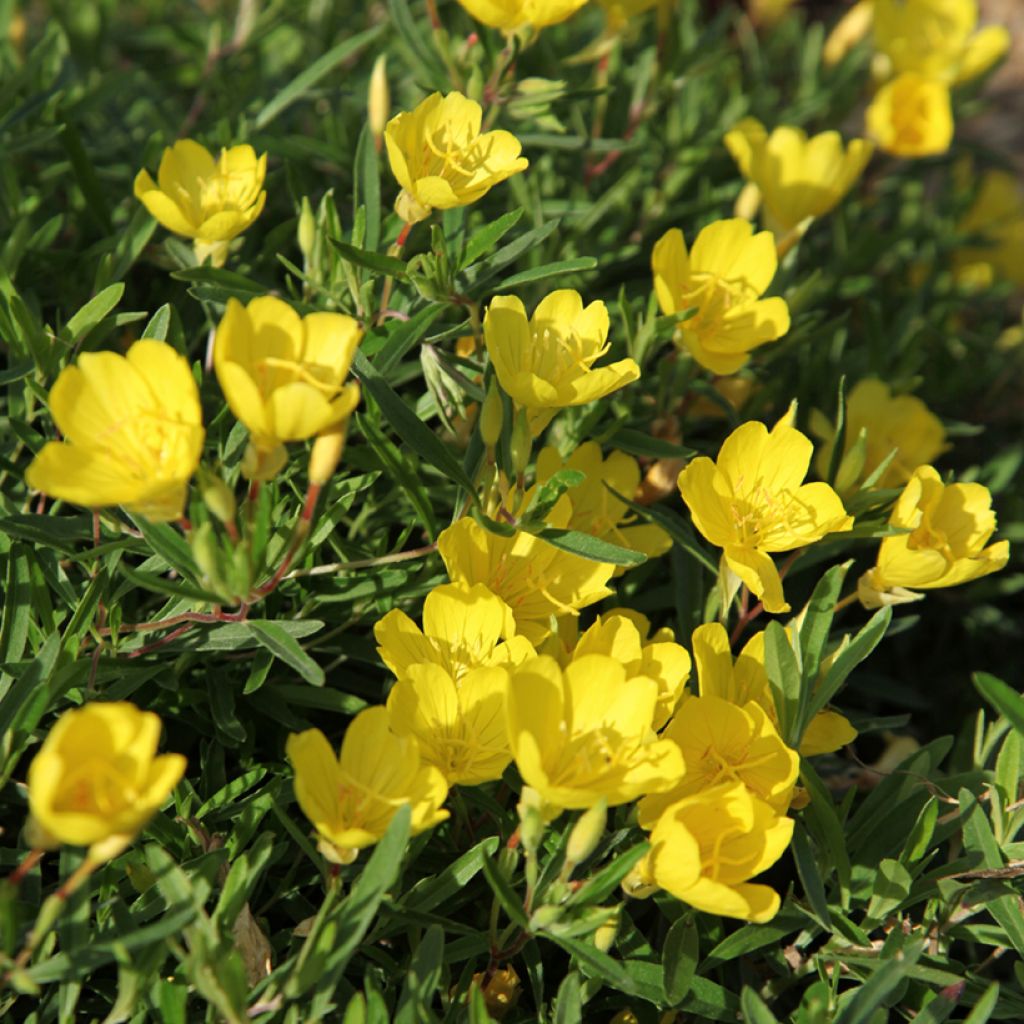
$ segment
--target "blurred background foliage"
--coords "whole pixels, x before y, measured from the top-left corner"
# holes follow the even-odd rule
[[[389,388],[366,392],[345,456],[297,568],[370,561],[429,543],[460,510],[464,494],[431,447],[387,403],[395,392],[461,463],[479,390],[480,356],[456,346],[489,296],[513,290],[530,307],[556,284],[609,303],[614,353],[642,363],[642,382],[594,410],[569,410],[554,430],[564,448],[593,437],[650,461],[684,447],[713,455],[731,422],[780,416],[791,400],[833,416],[840,382],[874,375],[921,396],[946,424],[952,446],[939,468],[988,485],[1013,557],[1005,572],[897,610],[887,638],[850,679],[838,702],[863,731],[854,749],[820,762],[821,787],[792,850],[768,879],[790,897],[772,925],[736,927],[665,900],[626,903],[610,968],[581,942],[528,942],[516,964],[524,992],[505,1020],[608,1020],[627,1008],[644,1022],[675,1006],[690,1019],[827,1021],[1024,1019],[1018,886],[1020,737],[1008,720],[982,708],[971,673],[1020,680],[1024,432],[1020,298],[1007,283],[969,292],[950,273],[977,173],[1015,157],[965,130],[947,156],[910,163],[876,155],[858,189],[787,256],[773,286],[794,312],[791,333],[752,361],[749,398],[737,414],[692,364],[676,358],[651,296],[650,248],[668,227],[696,230],[730,213],[742,183],[721,138],[741,117],[860,134],[870,55],[862,48],[828,69],[821,48],[840,5],[798,6],[773,29],[759,32],[738,3],[680,0],[662,34],[650,14],[634,19],[599,61],[604,14],[593,4],[516,56],[514,77],[497,85],[504,43],[451,1],[438,4],[445,33],[431,32],[426,6],[414,0],[361,4],[325,0],[61,0],[0,4],[0,335],[3,342],[0,555],[6,590],[0,640],[1,778],[22,780],[29,753],[56,713],[94,691],[160,712],[170,746],[191,762],[174,809],[72,901],[51,943],[0,997],[10,1020],[316,1020],[389,1020],[487,1020],[488,1008],[468,983],[487,964],[487,909],[500,879],[480,872],[499,844],[451,828],[414,840],[403,862],[399,838],[344,873],[358,879],[328,939],[302,944],[325,895],[320,863],[294,805],[283,757],[284,730],[316,724],[337,740],[349,715],[387,693],[370,626],[397,603],[412,611],[444,574],[437,556],[287,579],[255,612],[270,632],[231,622],[195,628],[150,650],[154,637],[118,628],[162,618],[204,599],[203,578],[179,532],[106,517],[98,547],[86,512],[36,505],[23,486],[24,467],[49,435],[45,390],[75,351],[125,347],[149,325],[200,364],[227,298],[276,292],[301,307],[345,310],[370,324],[362,350]],[[381,261],[402,225],[389,208],[398,190],[366,127],[367,78],[384,51],[394,112],[412,107],[427,92],[458,87],[491,95],[498,124],[519,136],[532,166],[478,203],[414,228],[389,307],[400,315],[374,325]],[[267,208],[222,271],[193,267],[188,249],[156,226],[132,195],[132,178],[182,134],[214,147],[246,141],[270,155]],[[616,600],[689,637],[714,579],[679,545],[619,580]],[[302,503],[302,457],[263,496],[256,528],[263,563],[276,564]],[[200,382],[217,468],[234,485],[245,440],[208,374]],[[2,942],[12,955],[54,873],[51,867],[3,895]],[[797,609],[829,563],[851,555],[869,566],[877,540],[823,544],[786,579]],[[17,864],[25,790],[12,782],[0,792],[4,870]],[[468,808],[506,839],[515,813],[469,790]],[[983,83],[957,92],[958,126],[988,108]],[[304,197],[316,215],[315,243],[303,253],[296,234]],[[630,835],[620,815],[594,864],[624,851]],[[854,630],[868,617],[852,607],[837,622]],[[682,517],[674,492],[661,505]]]

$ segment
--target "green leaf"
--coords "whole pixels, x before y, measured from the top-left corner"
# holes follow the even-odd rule
[[[741,992],[740,1001],[744,1024],[779,1024],[778,1019],[755,991],[755,990],[746,985]]]
[[[629,994],[637,994],[637,985],[623,965],[595,947],[577,939],[551,934],[545,936],[568,952],[576,963],[587,976],[601,980],[616,990]]]
[[[516,892],[490,856],[485,856],[482,865],[483,874],[502,908],[513,923],[525,930],[529,928],[529,922],[523,907],[523,900]]]
[[[335,46],[307,67],[265,104],[255,119],[255,127],[261,131],[279,114],[289,106],[303,97],[323,78],[336,68],[378,37],[386,28],[386,24],[381,24],[350,37]]]
[[[879,609],[861,629],[846,648],[835,658],[818,690],[811,695],[806,720],[809,721],[828,704],[839,690],[852,670],[869,656],[885,634],[892,617],[892,606]]]
[[[440,925],[433,925],[427,929],[414,951],[394,1016],[394,1024],[419,1024],[430,1017],[430,1008],[440,980],[444,958],[444,932]]]
[[[970,1013],[964,1020],[964,1024],[985,1024],[990,1019],[996,1008],[999,999],[1000,989],[1000,982],[992,982],[975,1004]]]
[[[91,299],[74,314],[65,326],[65,333],[73,341],[77,341],[101,322],[119,303],[125,291],[125,283],[119,282],[107,287]]]
[[[598,261],[592,257],[579,257],[571,259],[559,261],[524,270],[500,282],[495,289],[505,292],[525,284],[540,280],[548,280],[566,274],[595,269]]]
[[[866,930],[873,924],[880,924],[908,898],[913,880],[908,870],[898,861],[886,858],[879,863],[874,875],[871,898],[865,916],[863,924]]]
[[[570,971],[565,977],[559,987],[555,1003],[554,1024],[581,1024],[583,1017],[582,989],[580,975],[575,971]]]
[[[557,548],[589,560],[627,567],[635,567],[647,561],[647,556],[641,552],[622,547],[593,536],[574,530],[546,527],[535,532],[536,536]]]
[[[408,276],[407,266],[404,261],[395,257],[358,247],[335,238],[329,238],[331,244],[345,260],[356,265],[380,274],[402,280]]]
[[[518,208],[503,215],[479,229],[469,238],[460,263],[460,270],[471,266],[482,256],[489,252],[511,228],[515,226],[522,217],[524,212],[523,208]]]
[[[792,747],[796,746],[801,688],[801,669],[786,631],[777,621],[769,622],[764,632],[765,642],[765,669],[773,692],[773,696],[780,722],[780,732],[785,743]]]
[[[975,672],[972,677],[975,687],[983,698],[1008,721],[1017,733],[1024,735],[1024,698],[1007,684],[993,675],[983,672]]]
[[[911,943],[878,966],[861,986],[855,990],[834,1019],[834,1024],[868,1024],[876,1010],[887,1005],[889,999],[920,957],[922,949],[922,943]]]
[[[377,150],[369,123],[364,123],[357,146],[354,167],[357,174],[354,192],[365,208],[365,235],[363,241],[368,251],[376,251],[380,241],[381,219],[381,192],[379,158]]]
[[[166,342],[172,311],[170,304],[165,303],[154,313],[141,333],[140,337],[146,339],[154,339]]]
[[[325,675],[323,670],[302,648],[295,639],[281,628],[276,622],[268,620],[247,620],[244,624],[257,641],[275,656],[297,672],[301,677],[314,686],[323,686],[325,682]]]
[[[824,884],[806,829],[799,822],[793,832],[791,847],[796,867],[808,901],[816,917],[823,927],[830,930],[832,925]]]
[[[668,1004],[675,1006],[681,1004],[690,991],[699,959],[699,933],[696,922],[691,914],[687,913],[680,917],[671,927],[666,937],[662,954],[663,983]]]
[[[845,375],[840,375],[836,403],[836,417],[834,425],[833,446],[830,455],[827,469],[826,480],[829,484],[834,486],[844,452],[847,427],[846,420]]]

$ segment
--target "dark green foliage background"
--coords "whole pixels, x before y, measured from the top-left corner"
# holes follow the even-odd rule
[[[460,793],[451,825],[406,843],[401,819],[372,857],[362,855],[324,905],[326,872],[294,800],[283,750],[286,731],[317,725],[337,742],[351,713],[385,698],[388,682],[374,650],[371,623],[398,603],[411,612],[444,574],[438,557],[289,579],[240,623],[197,627],[147,654],[138,650],[161,634],[100,636],[105,626],[153,621],[193,607],[204,584],[181,534],[169,526],[124,533],[121,513],[105,514],[98,549],[88,513],[30,498],[22,474],[52,430],[45,393],[74,352],[126,346],[150,326],[198,363],[227,298],[274,292],[305,308],[373,309],[381,288],[360,249],[384,253],[401,225],[389,209],[397,188],[365,129],[367,80],[376,54],[386,49],[394,112],[451,83],[421,2],[363,4],[299,0],[259,3],[238,47],[235,4],[100,0],[0,1],[0,36],[25,7],[26,40],[0,43],[0,338],[3,342],[0,561],[5,587],[0,643],[0,861],[6,874],[24,857],[25,771],[38,742],[60,712],[90,697],[131,700],[163,716],[167,748],[187,754],[190,767],[169,811],[71,902],[56,932],[0,995],[0,1016],[19,1021],[379,1021],[488,1020],[469,979],[488,965],[488,912],[495,892],[504,916],[521,914],[521,871],[504,880],[494,857],[517,823],[508,787]],[[471,332],[468,305],[512,289],[530,306],[557,284],[610,304],[614,352],[642,363],[642,381],[594,410],[567,412],[554,431],[565,446],[591,438],[656,457],[650,424],[710,389],[704,375],[675,357],[650,295],[649,250],[670,225],[687,234],[730,212],[741,183],[721,137],[741,116],[858,133],[869,53],[859,51],[831,71],[820,62],[825,26],[800,14],[759,37],[736,5],[679,0],[658,60],[650,15],[611,57],[604,89],[591,63],[570,63],[602,30],[597,7],[544,34],[517,62],[516,77],[560,77],[552,103],[532,108],[509,89],[497,123],[519,135],[532,166],[473,206],[416,227],[401,259],[417,257],[390,303],[413,318],[371,328],[363,345],[364,396],[341,471],[329,486],[299,568],[372,559],[430,543],[466,501],[452,468],[464,460],[441,421],[478,396],[476,362],[453,357],[453,339]],[[1022,637],[1020,556],[1001,574],[897,610],[887,636],[837,699],[863,731],[855,753],[869,763],[884,750],[886,729],[915,737],[923,747],[889,777],[867,776],[847,754],[817,760],[794,848],[767,878],[788,897],[770,926],[743,926],[690,912],[671,898],[626,903],[610,959],[589,945],[585,904],[578,935],[538,934],[513,962],[525,989],[508,1021],[605,1021],[627,1006],[645,1023],[674,1007],[691,1019],[817,1022],[1024,1020],[1019,882],[1002,866],[1019,861],[1020,698],[982,679],[987,695],[1008,717],[985,710],[970,679],[979,669],[1017,686]],[[793,309],[792,332],[753,361],[758,386],[742,417],[773,419],[793,400],[833,415],[839,384],[873,374],[922,396],[948,425],[954,447],[939,467],[992,488],[1004,538],[1024,541],[1022,351],[994,344],[1019,310],[1005,286],[971,296],[955,288],[948,264],[971,193],[954,185],[953,162],[969,152],[981,168],[1005,157],[961,141],[946,158],[908,164],[876,156],[860,188],[786,259],[772,287]],[[245,141],[270,154],[267,207],[223,272],[190,268],[190,251],[155,225],[131,194],[133,176],[182,133],[215,147]],[[617,599],[690,636],[714,579],[680,546],[621,579]],[[302,503],[306,460],[296,447],[290,469],[265,492],[255,518],[265,567],[277,564]],[[0,947],[14,957],[43,899],[81,856],[66,849],[1,898]],[[871,561],[886,509],[865,515],[863,538],[821,545],[787,576],[787,593],[798,608],[830,564],[854,556],[846,589]],[[295,228],[303,195],[317,207],[331,190],[348,263],[320,231],[321,285],[304,288]],[[201,378],[211,464],[235,484],[244,441],[210,375]],[[464,60],[471,19],[453,2],[439,4],[460,76],[486,81],[501,53],[501,37],[487,30]],[[232,934],[245,904],[272,946],[273,975],[249,986]],[[642,838],[621,809],[584,876],[612,864]],[[713,455],[730,423],[683,416],[683,444]],[[505,212],[523,212],[448,281],[437,263],[457,266]],[[837,618],[834,639],[869,619],[854,606]],[[957,93],[960,118],[986,104],[976,87]],[[570,821],[561,820],[547,838],[554,868]],[[319,931],[306,943],[293,929],[320,911]],[[394,417],[395,392],[415,415]],[[680,501],[663,502],[685,531]],[[189,512],[195,524],[209,518],[197,499]]]

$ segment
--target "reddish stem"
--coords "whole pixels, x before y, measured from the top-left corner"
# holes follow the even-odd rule
[[[15,887],[19,886],[21,882],[33,868],[37,865],[44,855],[45,851],[42,849],[32,849],[25,857],[13,872],[9,875],[7,880],[9,884]]]

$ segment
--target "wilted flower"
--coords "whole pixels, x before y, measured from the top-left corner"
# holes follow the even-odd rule
[[[579,638],[568,657],[561,659],[563,665],[592,654],[601,654],[612,657],[624,666],[629,677],[642,676],[655,680],[658,686],[658,695],[652,726],[659,731],[669,719],[682,698],[691,669],[691,659],[685,648],[676,643],[673,632],[667,628],[660,629],[650,638],[650,623],[645,616],[629,609],[619,609],[596,617],[594,623]]]
[[[821,217],[837,206],[860,177],[873,152],[872,143],[862,139],[852,139],[844,150],[842,137],[835,131],[827,131],[809,138],[802,129],[788,126],[778,127],[769,134],[762,124],[753,118],[746,118],[725,135],[725,143],[744,177],[758,188],[764,205],[766,226],[780,236],[806,226],[812,218]]]
[[[947,448],[945,430],[941,422],[920,399],[912,395],[893,395],[890,386],[877,378],[864,378],[850,391],[846,401],[844,446],[836,486],[842,493],[869,476],[894,452],[893,457],[877,483],[881,487],[901,487],[919,466],[931,462]],[[820,476],[827,476],[835,439],[835,427],[819,413],[811,413],[812,430],[825,442],[816,455],[816,467]],[[847,460],[864,431],[863,462],[859,465],[845,465]]]
[[[791,842],[794,820],[777,815],[768,804],[757,798],[740,782],[723,784],[672,804],[661,816],[650,834],[649,875],[655,884],[690,905],[705,912],[761,923],[773,919],[780,905],[779,895],[769,887],[747,881],[776,862]]]
[[[736,429],[723,443],[716,463],[706,457],[695,458],[679,475],[679,488],[697,529],[714,545],[723,548],[723,562],[763,603],[766,610],[775,613],[788,611],[780,576],[769,554],[808,546],[829,533],[850,530],[854,520],[846,515],[840,497],[825,483],[803,483],[814,450],[810,440],[791,424],[789,415],[778,422],[770,432],[761,422],[746,422]]]
[[[539,29],[565,21],[585,4],[588,0],[459,0],[459,2],[472,17],[485,25],[510,33],[526,26]]]
[[[178,754],[156,755],[162,725],[159,717],[125,702],[92,702],[64,713],[50,730],[28,769],[28,789],[32,839],[37,846],[50,847],[63,843],[89,847],[88,859],[99,862],[116,856],[138,834],[171,793],[185,771],[186,759]]]
[[[917,599],[924,596],[913,592],[960,585],[1002,569],[1009,559],[1009,543],[1002,540],[986,547],[996,528],[996,518],[991,506],[991,494],[985,486],[975,483],[944,485],[937,471],[931,466],[921,466],[916,470],[897,501],[890,518],[890,526],[910,531],[882,539],[876,566],[861,577],[857,593],[863,605],[870,608]]]
[[[388,122],[384,135],[391,168],[402,190],[396,202],[396,212],[408,222],[425,219],[433,208],[445,209],[475,203],[495,185],[526,168],[529,162],[520,156],[521,145],[513,134],[500,130],[481,133],[482,110],[479,104],[456,91],[443,96],[439,92],[428,96],[411,112],[402,112]]]
[[[387,707],[393,730],[399,735],[413,735],[418,742],[422,761],[440,770],[449,785],[474,785],[500,778],[511,759],[505,716],[505,698],[509,675],[504,667],[471,668],[457,682],[445,669],[434,663],[410,665],[389,693]]]
[[[593,368],[593,363],[608,351],[609,317],[604,303],[596,300],[585,307],[579,292],[563,289],[548,294],[538,305],[532,318],[528,318],[522,302],[516,296],[497,296],[490,302],[483,325],[485,343],[501,387],[529,415],[531,431],[535,437],[548,425],[558,410],[570,406],[582,405],[604,397],[639,378],[639,366],[630,358],[599,368]]]
[[[160,164],[157,184],[145,169],[139,171],[134,183],[134,193],[156,220],[173,233],[194,239],[196,258],[200,263],[208,257],[214,266],[223,266],[230,241],[246,230],[262,212],[267,197],[263,187],[266,171],[266,153],[258,158],[252,146],[241,145],[221,150],[219,158],[215,158],[205,147],[190,139],[182,139],[165,149]]]
[[[697,794],[724,782],[739,782],[778,813],[786,813],[799,771],[799,756],[784,743],[774,723],[756,701],[740,705],[718,697],[703,694],[685,699],[661,735],[679,745],[685,764],[685,774],[678,784],[669,791],[644,797],[638,804],[639,822],[642,828],[651,829],[665,810],[679,799]]]
[[[947,152],[953,138],[954,126],[949,86],[944,82],[908,70],[881,87],[866,111],[867,134],[886,152],[899,157],[912,158],[938,155]]]
[[[728,636],[724,627],[718,622],[699,626],[692,635],[692,647],[701,697],[716,697],[741,707],[756,703],[777,729],[778,717],[772,691],[765,667],[765,640],[763,632],[754,633],[734,660]],[[799,753],[806,757],[832,752],[852,742],[858,733],[844,716],[833,710],[823,709],[808,724],[800,741]]]
[[[468,517],[463,517],[440,534],[437,547],[452,581],[471,586],[480,582],[499,596],[512,609],[518,633],[536,645],[551,631],[552,616],[577,615],[580,609],[601,600],[612,592],[607,585],[615,569],[613,565],[590,560],[555,547],[542,539],[521,530],[510,537],[499,536]],[[566,498],[552,510],[547,521],[562,529],[568,517],[569,504]]]
[[[274,476],[284,463],[283,442],[306,439],[344,423],[359,401],[359,386],[356,382],[344,383],[363,331],[355,319],[338,313],[318,312],[301,318],[290,305],[272,296],[262,296],[245,306],[231,298],[215,335],[213,361],[218,380],[233,413],[250,431],[252,444],[259,456],[247,475],[258,480]]]
[[[602,459],[601,447],[597,442],[587,441],[575,448],[565,460],[552,445],[542,448],[536,459],[536,482],[541,485],[564,468],[586,474],[584,481],[564,491],[573,508],[567,527],[653,557],[661,556],[671,548],[671,538],[661,527],[650,523],[637,522],[624,502],[615,496],[612,491],[632,500],[639,486],[641,475],[638,461],[622,451],[614,451]]]
[[[1004,26],[992,25],[976,31],[978,16],[977,0],[874,0],[874,36],[876,49],[887,59],[889,69],[896,74],[908,71],[954,83],[969,81],[988,70],[1010,47],[1010,35]]]
[[[575,660],[563,670],[553,658],[542,656],[512,670],[507,699],[507,715],[510,747],[524,782],[538,792],[551,810],[588,808],[604,798],[611,807],[634,799],[639,795],[669,788],[681,777],[684,765],[679,749],[673,742],[658,739],[652,727],[658,693],[656,681],[642,676],[630,678],[623,665],[611,657],[595,654]]]
[[[312,729],[289,736],[285,749],[295,772],[294,787],[299,806],[318,832],[321,852],[334,863],[352,863],[359,849],[375,844],[384,834],[399,806],[410,804],[412,832],[418,833],[446,819],[449,813],[441,808],[449,789],[440,770],[422,763],[417,742],[412,736],[398,737],[390,728],[387,708],[376,706],[361,711],[349,725],[337,756],[320,730]]]
[[[399,679],[404,678],[413,665],[428,663],[439,666],[458,683],[468,671],[476,668],[522,662],[536,653],[526,637],[516,635],[515,617],[507,604],[484,585],[459,582],[436,586],[425,598],[422,615],[423,630],[400,609],[393,609],[375,624],[374,633],[382,660]]]
[[[744,219],[734,218],[709,224],[699,234],[689,254],[681,230],[671,228],[655,245],[652,256],[655,289],[662,313],[672,315],[695,309],[695,313],[677,326],[676,337],[702,366],[716,374],[732,374],[746,364],[751,350],[782,337],[791,326],[787,303],[780,297],[761,299],[777,269],[776,245],[772,234],[767,231],[754,235],[752,226]]]
[[[30,487],[56,498],[92,508],[120,505],[153,521],[173,521],[182,515],[189,480],[198,465],[204,437],[198,389],[187,360],[161,340],[141,340],[132,345],[125,357],[113,352],[82,353],[76,365],[63,369],[49,394],[50,411],[64,441],[46,443],[27,470],[26,479]]]
[[[1024,287],[1024,191],[1017,176],[1003,170],[993,169],[982,173],[976,197],[970,208],[958,225],[958,231],[965,236],[978,236],[954,253],[954,264],[957,281],[978,288],[988,288],[998,276],[1020,287]]]

